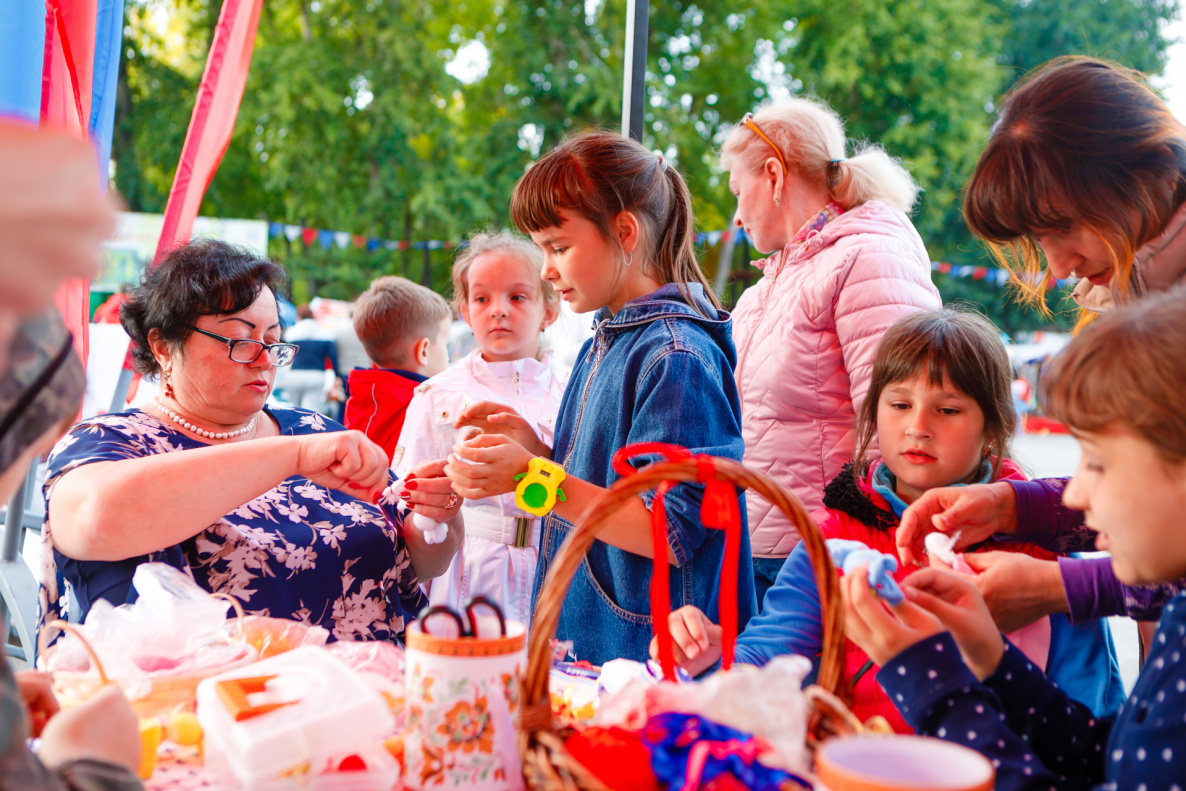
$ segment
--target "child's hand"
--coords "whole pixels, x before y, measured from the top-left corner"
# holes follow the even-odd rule
[[[973,579],[935,568],[919,570],[906,579],[903,587],[907,600],[933,614],[954,637],[965,663],[981,681],[996,671],[1004,652],[1004,640]]]
[[[437,460],[422,463],[414,468],[403,480],[404,491],[399,495],[405,505],[439,523],[448,523],[456,517],[462,505],[462,496],[455,492],[451,482],[445,473],[446,460]]]
[[[35,738],[39,737],[48,720],[58,712],[60,707],[52,689],[51,678],[48,673],[36,671],[21,671],[16,674],[16,681],[23,701],[28,713],[31,735]]]
[[[888,609],[868,585],[868,567],[861,563],[841,578],[841,587],[845,608],[845,630],[848,637],[868,654],[877,665],[882,666],[906,649],[921,641],[944,631],[943,625],[937,617],[907,600]]]
[[[525,419],[520,416],[512,407],[494,402],[484,401],[472,405],[462,412],[454,427],[474,426],[484,434],[499,434],[514,440],[534,455],[551,459],[551,448],[542,442]]]
[[[50,720],[42,732],[39,757],[46,766],[56,768],[70,761],[88,758],[114,764],[136,773],[140,765],[141,742],[138,718],[120,689],[111,683],[99,689],[90,699],[61,711]]]
[[[669,626],[673,643],[674,662],[692,675],[698,676],[720,660],[722,653],[722,628],[709,620],[705,614],[693,605],[687,605],[669,614]],[[652,638],[650,645],[650,656],[658,661],[658,646],[656,638]]]
[[[480,499],[501,495],[516,490],[515,476],[527,471],[529,462],[535,456],[511,438],[495,434],[483,434],[461,445],[456,445],[444,469],[456,492],[467,499]]]

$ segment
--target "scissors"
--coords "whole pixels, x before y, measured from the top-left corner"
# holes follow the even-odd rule
[[[486,638],[506,636],[506,624],[503,612],[497,604],[484,595],[476,595],[466,601],[464,607],[460,613],[447,605],[435,605],[424,608],[416,619],[422,633],[441,637]],[[480,626],[483,616],[496,618],[498,626],[498,635],[488,634],[489,630],[483,630]]]

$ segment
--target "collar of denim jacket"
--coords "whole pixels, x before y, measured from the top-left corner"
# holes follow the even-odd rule
[[[695,321],[714,328],[727,326],[731,319],[730,314],[713,306],[706,296],[703,285],[698,283],[682,284],[686,294],[681,292],[681,284],[669,283],[650,293],[626,302],[618,313],[612,315],[606,306],[595,314],[595,326],[601,326],[604,321],[604,330],[624,329],[661,318],[679,318]]]

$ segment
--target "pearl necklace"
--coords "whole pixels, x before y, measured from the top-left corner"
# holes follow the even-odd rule
[[[154,397],[153,404],[175,422],[184,428],[200,436],[219,440],[232,438],[243,435],[251,431],[255,424],[254,416],[248,424],[234,431],[222,432],[214,432],[198,427],[167,407],[159,397]]]

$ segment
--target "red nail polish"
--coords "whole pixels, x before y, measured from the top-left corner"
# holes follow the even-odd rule
[[[409,481],[405,480],[405,488],[409,490],[415,490],[417,487],[417,483],[414,481]]]
[[[363,489],[364,487],[356,483],[352,482],[348,482],[348,487],[352,489]]]
[[[402,500],[407,501],[411,500],[410,499],[410,493],[406,492],[403,492],[399,495]]]
[[[416,477],[414,473],[415,472],[409,472],[405,477],[405,481],[409,481],[415,478]]]

